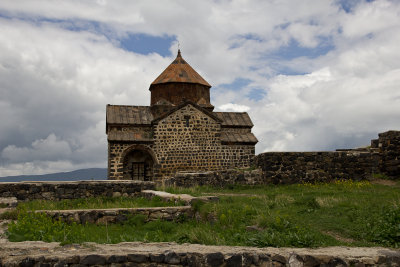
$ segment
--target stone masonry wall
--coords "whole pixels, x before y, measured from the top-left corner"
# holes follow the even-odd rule
[[[157,155],[160,166],[160,175],[165,176],[180,170],[211,170],[221,168],[221,164],[224,160],[221,154],[220,135],[220,125],[212,118],[208,116],[191,105],[187,105],[161,120],[155,125],[154,130],[155,145],[154,150]]]
[[[163,180],[163,185],[168,186],[189,187],[206,185],[215,186],[224,186],[236,184],[249,185],[265,184],[265,180],[263,178],[262,172],[260,169],[252,170],[242,170],[233,169],[229,170],[219,171],[197,172],[180,172],[171,177],[167,178]]]
[[[379,134],[378,145],[381,158],[380,161],[380,172],[390,177],[396,178],[394,177],[400,178],[400,131],[387,131]]]
[[[139,215],[143,215],[146,222],[158,220],[177,221],[187,218],[191,218],[193,214],[191,206],[178,206],[176,207],[158,207],[136,208],[124,208],[80,210],[39,210],[34,212],[39,213],[45,213],[55,220],[61,220],[71,224],[73,222],[81,224],[91,223],[98,224],[106,224],[121,223],[127,220],[132,216]]]
[[[80,181],[78,182],[17,182],[13,183],[3,182],[0,183],[0,198],[2,197],[6,198],[15,197],[19,200],[24,200],[45,199],[50,200],[71,199],[104,196],[110,197],[115,196],[138,196],[142,190],[151,190],[155,188],[155,184],[152,182],[136,181]]]
[[[370,178],[373,173],[379,172],[379,153],[361,152],[343,151],[341,152],[269,152],[260,154],[255,157],[255,165],[261,168],[263,172],[263,180],[265,183],[282,184],[288,184],[306,182],[326,182],[338,179],[349,179],[358,180]]]
[[[255,146],[253,145],[241,145],[234,144],[230,145],[222,145],[221,154],[221,155],[223,159],[222,165],[224,167],[219,169],[245,168],[250,167],[251,164],[254,159],[255,153]]]
[[[236,144],[227,144],[221,145],[220,137],[221,133],[221,126],[212,118],[208,116],[191,105],[187,105],[181,109],[176,111],[159,122],[154,128],[154,150],[159,161],[160,176],[169,176],[180,171],[204,171],[219,170],[240,167],[248,167],[255,153],[254,145]],[[244,130],[249,132],[249,129]]]

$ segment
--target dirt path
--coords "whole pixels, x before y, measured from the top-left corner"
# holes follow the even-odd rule
[[[398,182],[392,180],[380,179],[376,179],[371,181],[371,184],[377,184],[389,186],[400,187],[400,183],[399,185]]]

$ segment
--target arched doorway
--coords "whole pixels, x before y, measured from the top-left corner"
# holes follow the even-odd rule
[[[123,162],[124,169],[123,174],[123,179],[130,180],[139,180],[148,181],[152,180],[154,168],[155,161],[151,151],[143,147],[139,146],[134,146],[136,147],[132,147],[126,151]]]

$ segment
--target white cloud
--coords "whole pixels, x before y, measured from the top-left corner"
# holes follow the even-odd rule
[[[244,105],[240,105],[231,103],[227,103],[227,104],[222,105],[218,107],[219,110],[229,112],[227,111],[236,112],[246,112],[250,110],[250,107]]]

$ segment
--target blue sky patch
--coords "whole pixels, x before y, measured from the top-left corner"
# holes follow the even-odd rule
[[[152,53],[157,53],[164,57],[171,56],[169,49],[171,47],[172,43],[176,41],[176,36],[153,36],[145,34],[131,34],[126,38],[120,40],[120,44],[123,49],[133,52],[146,55]]]
[[[263,99],[266,95],[267,94],[265,90],[263,89],[257,88],[253,88],[247,95],[248,98],[255,101],[259,101]]]
[[[234,91],[239,90],[244,87],[245,87],[251,83],[251,80],[242,78],[236,78],[232,83],[228,84],[221,84],[217,87],[222,87],[227,89],[234,90]]]
[[[353,12],[354,8],[360,3],[365,2],[370,3],[368,2],[372,2],[375,0],[336,0],[337,4],[347,13],[349,13]]]
[[[335,48],[332,41],[330,38],[320,37],[320,44],[316,47],[312,48],[300,46],[298,42],[292,39],[287,46],[283,46],[274,52],[269,54],[268,56],[278,60],[280,59],[287,60],[291,60],[300,57],[305,57],[313,59],[326,54]]]

